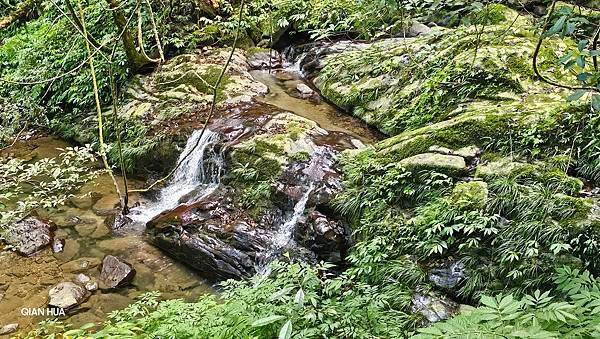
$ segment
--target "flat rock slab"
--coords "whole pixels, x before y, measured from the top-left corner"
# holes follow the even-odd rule
[[[131,264],[117,257],[110,255],[108,255],[103,258],[101,272],[99,279],[102,284],[102,287],[113,288],[121,287],[131,283],[136,273],[136,271]]]
[[[411,170],[412,168],[419,169],[435,169],[449,172],[466,172],[467,168],[465,160],[463,157],[454,155],[448,155],[436,153],[423,153],[403,159],[399,162]]]

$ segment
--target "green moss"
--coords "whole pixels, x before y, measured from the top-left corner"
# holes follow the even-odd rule
[[[190,86],[203,93],[209,94],[213,94],[213,87],[217,82],[221,73],[222,69],[219,67],[211,65],[204,69],[202,73],[198,74],[197,69],[197,65],[193,64],[184,64],[175,71],[173,71],[162,73],[156,76],[157,86],[158,89],[163,91],[175,88],[182,85]],[[223,77],[217,90],[218,98],[222,99],[222,92],[226,85],[231,82],[229,75],[225,74]]]
[[[310,159],[310,155],[308,152],[304,151],[301,151],[290,155],[290,157],[289,157],[291,161],[296,162],[301,162],[306,161]]]
[[[253,47],[246,49],[246,56],[249,57],[250,57],[259,53],[269,53],[270,50],[265,48],[259,47]]]
[[[460,183],[455,186],[449,197],[453,204],[461,208],[478,209],[482,209],[486,206],[488,195],[487,183],[482,181],[471,181],[473,182]]]

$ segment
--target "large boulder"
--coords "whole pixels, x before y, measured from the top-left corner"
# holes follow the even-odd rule
[[[33,217],[27,217],[8,228],[5,237],[5,239],[9,245],[13,246],[20,254],[27,255],[31,255],[51,244],[53,236],[53,226],[47,222]]]
[[[300,222],[298,231],[296,235],[296,239],[300,244],[314,252],[321,260],[334,263],[341,263],[345,257],[350,241],[350,232],[341,221],[332,219],[320,212],[316,211],[312,211],[304,221]]]
[[[243,211],[234,205],[232,199],[227,197],[234,193],[231,189],[221,188],[196,203],[189,205],[184,205],[160,215],[148,223],[151,241],[157,246],[178,260],[200,272],[203,276],[213,280],[246,277],[254,273],[255,264],[258,260],[257,255],[266,251],[269,244],[268,236],[265,230],[257,227],[256,223]]]

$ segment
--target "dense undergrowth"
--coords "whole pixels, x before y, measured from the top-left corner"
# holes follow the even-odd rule
[[[350,222],[356,239],[343,274],[334,275],[331,266],[275,263],[270,275],[222,283],[220,297],[206,296],[193,304],[179,300],[159,301],[158,294],[148,294],[124,310],[115,313],[99,328],[70,329],[65,323],[47,322],[29,336],[41,337],[59,333],[71,337],[320,338],[472,337],[495,338],[593,337],[600,335],[600,260],[600,208],[595,190],[600,182],[599,77],[593,61],[598,54],[590,45],[594,14],[582,15],[576,7],[561,5],[547,25],[533,16],[498,5],[457,1],[361,2],[341,0],[252,1],[244,12],[245,46],[269,46],[278,35],[308,33],[313,39],[343,35],[363,39],[399,36],[412,20],[433,21],[445,25],[427,36],[406,40],[376,42],[365,50],[346,52],[329,57],[316,82],[326,97],[393,137],[360,152],[348,153],[340,160],[344,171],[344,189],[332,206]],[[62,32],[73,30],[51,10],[37,19],[0,36],[0,77],[14,81],[45,79],[86,59],[81,40],[72,41],[71,53],[57,47],[66,43]],[[73,131],[73,125],[91,110],[92,100],[88,72],[84,68],[74,76],[28,87],[0,83],[0,96],[20,99],[19,108],[0,111],[11,127],[1,132],[6,141],[32,113],[55,131],[73,137],[87,133],[94,140],[93,130]],[[207,44],[229,44],[236,24],[230,17],[236,8],[225,3],[217,14],[198,18],[194,24],[178,25],[185,17],[170,18],[156,8],[173,54]],[[237,157],[255,166],[233,168],[233,177],[246,187],[241,199],[252,202],[266,199],[281,148],[256,143],[239,148]],[[428,327],[427,319],[413,307],[416,295],[449,302],[457,316]],[[127,159],[138,159],[158,144],[142,142],[148,127],[141,123],[127,121],[122,137],[132,143]],[[467,160],[464,168],[452,169],[432,163],[407,166],[405,160],[418,155],[440,154],[444,152]],[[454,284],[437,284],[430,274],[451,264],[461,266],[459,279]],[[114,27],[103,25],[101,5],[90,5],[90,19],[98,36],[114,35]],[[117,53],[116,83],[124,84],[130,76],[121,51]],[[537,66],[565,89],[540,80],[531,61],[538,54]],[[110,103],[109,82],[100,82],[103,103]],[[456,154],[466,146],[478,151],[465,157]],[[116,127],[109,124],[108,137],[115,139]],[[543,28],[545,43],[535,52]],[[99,73],[107,72],[107,64],[100,60]]]

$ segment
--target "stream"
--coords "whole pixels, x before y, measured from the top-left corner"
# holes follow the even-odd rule
[[[143,232],[119,232],[117,236],[111,232],[104,222],[119,202],[108,174],[102,175],[85,185],[68,204],[57,209],[38,211],[39,217],[51,220],[57,227],[54,236],[65,240],[64,251],[56,253],[46,249],[32,257],[22,257],[11,251],[0,252],[0,309],[7,311],[0,315],[0,324],[19,323],[19,331],[27,331],[45,317],[39,316],[21,316],[21,308],[38,308],[46,304],[50,287],[64,281],[69,281],[73,275],[83,272],[94,279],[98,278],[100,262],[105,255],[115,255],[130,263],[137,272],[130,286],[108,290],[98,290],[85,302],[63,319],[75,326],[105,320],[107,313],[123,308],[144,292],[159,291],[163,298],[180,298],[191,301],[206,293],[215,293],[213,287],[198,274],[148,243]],[[208,129],[203,133],[196,131],[190,136],[180,158],[191,152],[176,170],[170,181],[151,198],[133,194],[130,198],[133,207],[131,217],[136,223],[144,224],[163,212],[174,208],[183,203],[192,203],[213,192],[219,185],[223,172],[223,151],[215,146],[220,135]],[[330,132],[320,142],[343,148],[356,148],[372,142],[379,137],[363,123],[323,101],[315,92],[310,99],[298,97],[296,89],[299,84],[305,84],[298,73],[289,70],[267,71],[251,71],[252,76],[269,87],[269,93],[258,101],[315,121],[322,128]],[[305,191],[273,236],[271,247],[264,255],[265,260],[255,271],[264,272],[267,263],[275,259],[277,250],[290,244],[293,230],[303,213],[309,197],[315,186],[307,182]],[[18,142],[3,153],[34,161],[57,156],[68,143],[49,136],[41,136],[24,142]],[[130,189],[143,187],[144,183],[130,179]]]

